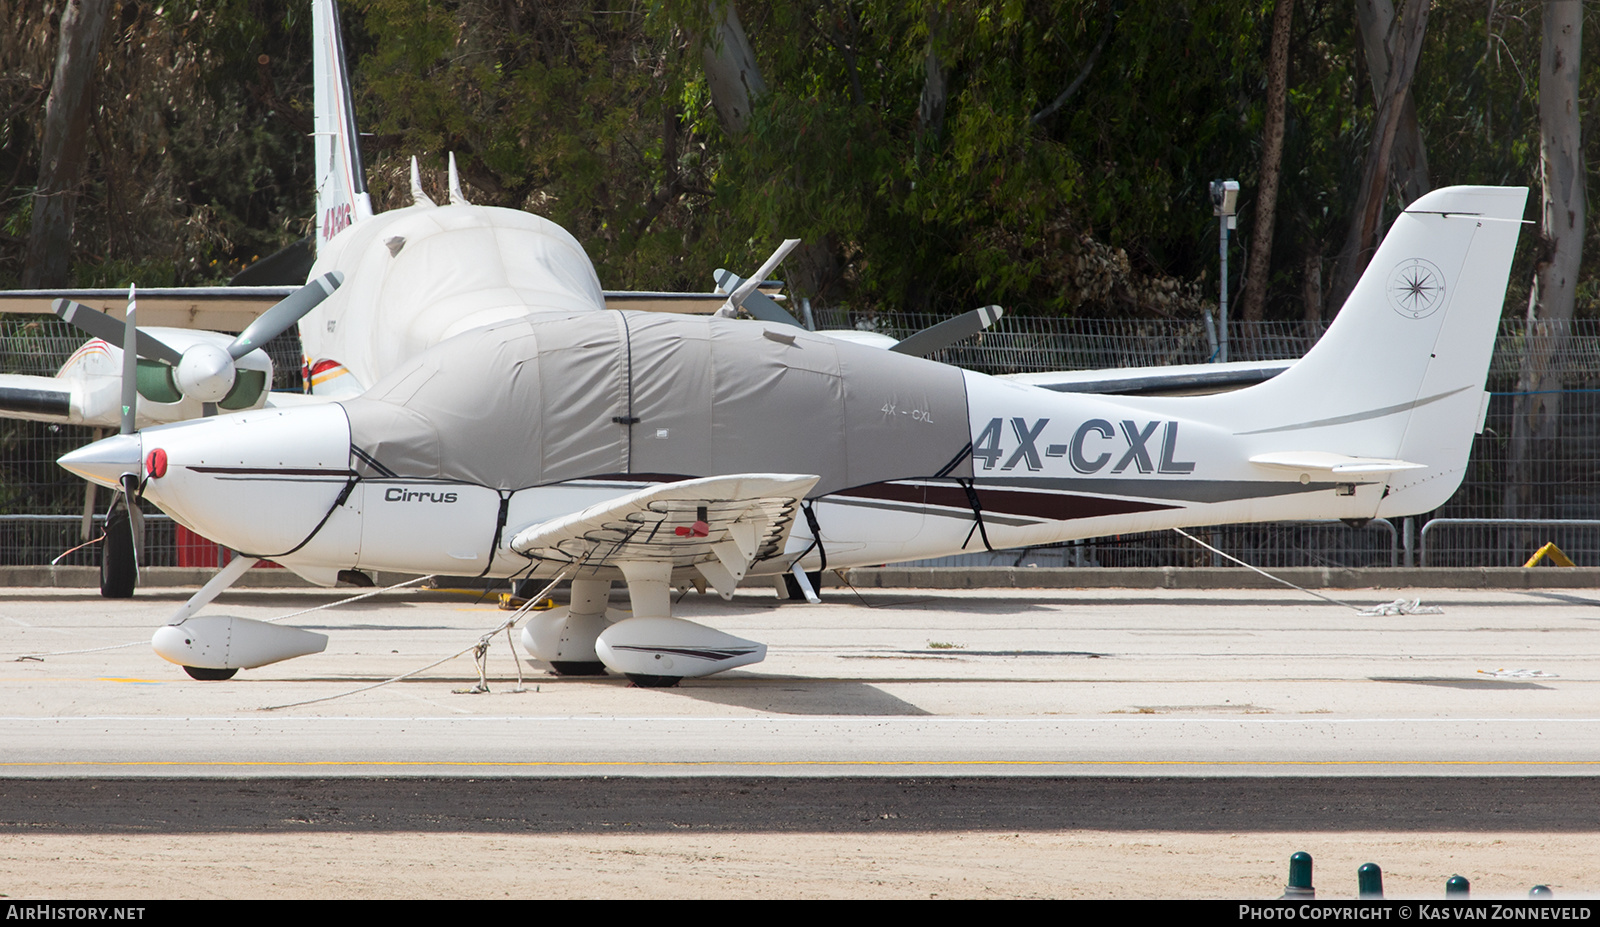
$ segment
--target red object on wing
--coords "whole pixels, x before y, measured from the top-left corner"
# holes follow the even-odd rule
[[[675,530],[676,535],[682,537],[707,537],[709,533],[709,524],[702,520],[697,520],[690,526],[678,526]]]

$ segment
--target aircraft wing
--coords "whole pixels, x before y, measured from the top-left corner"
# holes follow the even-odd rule
[[[606,308],[613,310],[631,310],[709,315],[714,313],[726,303],[728,298],[727,293],[697,292],[632,291],[615,291],[607,290],[604,294]],[[790,318],[790,324],[797,324]]]
[[[820,479],[817,475],[750,473],[694,479],[648,487],[565,516],[524,527],[511,536],[510,549],[536,559],[595,566],[632,562],[665,563],[675,568],[693,567],[725,598],[730,597],[753,563],[782,556],[801,501]]]
[[[138,314],[140,326],[203,329],[219,331],[241,331],[263,313],[298,290],[301,286],[213,286],[138,289]],[[0,313],[53,314],[52,302],[59,298],[67,298],[121,319],[126,311],[128,288],[69,289],[0,291]]]
[[[0,417],[66,424],[79,423],[73,417],[74,390],[69,382],[53,377],[6,374],[0,374]]]
[[[1296,360],[1281,360],[1102,369],[1094,370],[1012,374],[1000,378],[1054,391],[1114,395],[1194,395],[1238,389],[1268,380],[1292,366]]]
[[[217,331],[241,331],[268,309],[300,289],[299,285],[139,288],[139,321],[145,326],[207,329]],[[91,289],[25,290],[0,291],[0,313],[51,314],[53,300],[64,297],[121,318],[127,303],[127,288],[95,288]],[[727,301],[727,294],[707,292],[604,291],[606,308],[711,315]]]

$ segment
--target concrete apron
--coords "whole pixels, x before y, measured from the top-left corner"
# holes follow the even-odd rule
[[[1270,588],[1281,584],[1250,570],[1236,567],[1053,568],[1011,567],[957,567],[919,568],[889,566],[849,570],[846,576],[848,583],[858,588],[1074,588],[1197,589]],[[1448,588],[1467,589],[1600,588],[1600,567],[1505,567],[1366,568],[1302,567],[1268,570],[1272,575],[1305,588]],[[99,568],[82,566],[0,566],[0,587],[90,588],[99,586]],[[148,588],[200,586],[214,574],[215,570],[177,567],[151,567],[141,571],[141,586]],[[286,569],[250,569],[235,587],[274,588],[313,588],[311,584]],[[440,577],[430,585],[482,589],[486,581],[474,578]],[[380,588],[412,577],[397,574],[379,574],[373,577]],[[824,577],[824,587],[842,588],[846,584],[831,572]],[[744,584],[745,588],[769,587],[766,580],[758,577]]]

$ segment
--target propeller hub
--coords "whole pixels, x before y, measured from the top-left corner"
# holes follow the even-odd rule
[[[185,397],[207,403],[215,403],[226,397],[234,384],[236,375],[233,360],[228,352],[214,345],[202,343],[197,344],[185,351],[175,373],[177,385]]]

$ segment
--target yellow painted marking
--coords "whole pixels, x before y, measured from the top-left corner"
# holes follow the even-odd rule
[[[99,677],[97,681],[124,683],[164,683],[172,680],[164,680],[124,677]]]

